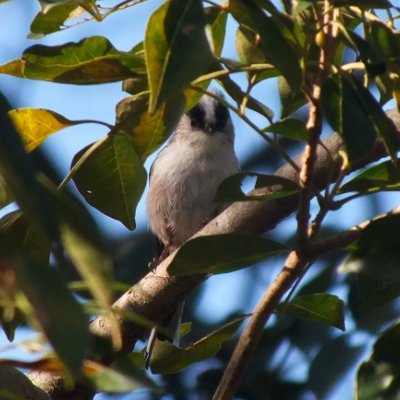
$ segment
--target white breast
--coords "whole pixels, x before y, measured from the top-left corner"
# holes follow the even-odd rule
[[[217,132],[214,136],[201,133],[191,136],[189,140],[173,140],[160,154],[153,167],[147,203],[150,224],[150,228],[160,239],[166,245],[180,245],[200,229],[202,225],[222,211],[224,205],[213,202],[218,187],[223,180],[240,169],[230,140],[222,133]]]

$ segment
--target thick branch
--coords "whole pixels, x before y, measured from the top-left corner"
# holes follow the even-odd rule
[[[133,312],[159,323],[196,287],[203,282],[205,278],[201,276],[190,276],[170,277],[167,272],[167,268],[173,256],[173,254],[159,265],[155,271],[148,274],[115,302],[114,307],[118,310]],[[197,235],[206,235],[236,233],[261,234],[269,230],[297,209],[298,197],[293,196],[288,198],[268,201],[235,203],[204,227]],[[316,155],[313,174],[313,187],[322,190],[330,183],[328,179],[334,179],[336,175],[331,173],[334,167],[338,173],[340,165],[333,166],[334,155],[344,148],[339,134],[334,134],[323,141],[323,145],[318,145]],[[125,318],[119,316],[124,350],[130,351],[138,338],[144,337],[145,328],[137,325]],[[34,376],[31,377],[32,381],[44,389],[55,388],[49,392],[53,399],[61,399],[59,392],[59,377],[46,373],[40,373],[40,379]],[[91,324],[91,331],[102,337],[110,338],[110,327],[107,318],[100,316]],[[377,144],[370,155],[353,166],[353,170],[360,168],[373,161],[377,160],[386,154],[381,144]],[[298,174],[291,165],[287,164],[277,170],[276,175],[298,182]],[[400,128],[400,114],[394,110],[387,114],[395,121],[396,127]],[[279,188],[256,189],[258,193],[275,191]],[[298,155],[295,161],[301,166],[302,155]]]

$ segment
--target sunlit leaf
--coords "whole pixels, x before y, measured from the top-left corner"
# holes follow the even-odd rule
[[[221,348],[222,344],[232,338],[246,317],[241,317],[234,320],[191,345],[186,348],[177,348],[167,341],[157,341],[151,360],[151,369],[153,373],[172,374],[180,371],[192,364],[209,358],[216,354]]]
[[[71,42],[57,46],[36,45],[26,49],[20,60],[14,60],[7,64],[0,66],[0,72],[32,79],[74,84],[97,84],[117,81],[126,79],[137,73],[145,73],[144,60],[142,56],[116,50],[106,38],[99,36],[84,39],[77,43]]]
[[[216,201],[232,202],[235,201],[254,201],[271,200],[290,196],[298,192],[299,189],[297,184],[290,180],[274,175],[267,175],[249,172],[247,173],[237,173],[225,179],[220,185],[217,191],[215,198]],[[275,186],[274,190],[267,193],[258,194],[254,193],[245,194],[241,188],[246,178],[257,178],[256,183],[254,188],[263,188],[269,186]],[[279,190],[277,190],[277,186],[279,186]]]
[[[83,161],[74,176],[74,181],[78,189],[83,196],[91,205],[107,215],[122,222],[129,229],[135,229],[134,217],[136,205],[142,195],[146,182],[146,172],[138,156],[131,138],[125,132],[115,132],[96,144],[94,148],[79,152],[73,159],[72,166],[83,157]]]
[[[150,111],[154,111],[162,102],[175,95],[197,77],[207,72],[213,58],[205,33],[205,19],[202,5],[199,0],[189,0],[185,2],[178,0],[169,0],[162,5],[151,16],[147,26],[145,41],[146,59],[150,90]]]
[[[29,152],[38,147],[48,136],[62,129],[76,124],[76,122],[67,119],[61,115],[51,110],[30,108],[22,108],[10,110],[8,114],[16,130],[20,135],[25,145],[25,149]]]
[[[29,221],[33,223],[42,235],[46,237],[50,242],[58,242],[60,234],[58,218],[51,200],[37,180],[36,171],[32,162],[25,152],[21,139],[15,130],[5,108],[4,101],[0,95],[0,126],[3,128],[0,136],[0,173],[18,204],[24,212]]]
[[[336,296],[329,294],[320,293],[308,295],[298,296],[287,304],[279,304],[278,311],[300,318],[306,319],[311,321],[320,322],[336,327],[342,330],[345,330],[344,317],[344,302]]]
[[[56,4],[48,10],[41,10],[35,17],[32,22],[30,27],[31,31],[30,38],[40,38],[48,34],[61,30],[65,21],[69,19],[71,15],[77,8],[77,4],[69,2],[69,4],[64,2],[64,4]]]
[[[287,251],[288,250],[283,244],[255,236],[235,234],[227,235],[215,235],[198,237],[189,241],[180,248],[168,268],[168,272],[172,275],[186,275],[210,273],[224,273],[247,267],[251,265]]]
[[[209,29],[211,36],[213,48],[212,48],[214,55],[219,56],[221,55],[224,43],[226,28],[227,19],[228,15],[227,11],[222,9],[218,7],[208,7],[204,9],[206,24],[206,28]]]
[[[175,128],[183,112],[185,101],[184,97],[180,94],[166,101],[153,113],[149,113],[148,109],[149,105],[149,93],[145,92],[134,96],[126,98],[117,104],[116,110],[117,116],[117,121],[116,130],[124,131],[131,136],[133,143],[139,157],[143,161],[164,142]]]

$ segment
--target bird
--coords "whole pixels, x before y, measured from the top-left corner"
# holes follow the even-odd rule
[[[154,267],[166,257],[179,247],[208,222],[224,210],[229,204],[214,201],[218,187],[226,178],[239,172],[240,168],[234,148],[234,129],[228,108],[214,97],[222,97],[222,93],[213,90],[212,94],[217,96],[203,95],[197,104],[182,116],[174,133],[166,145],[157,156],[150,170],[149,189],[146,202],[150,230],[158,241],[158,257],[152,265]],[[179,327],[184,303],[180,303],[173,316],[168,316],[165,323],[170,331],[173,343],[177,344],[179,340]],[[151,354],[157,335],[157,330],[153,327],[148,342],[146,356],[146,366],[149,366]]]
[[[159,249],[166,256],[180,246],[192,236],[206,223],[226,208],[227,204],[219,203],[214,200],[218,188],[223,180],[239,171],[239,163],[234,150],[234,129],[228,108],[213,97],[205,94],[196,105],[182,116],[174,133],[164,149],[159,153],[151,168],[149,189],[147,199],[147,212],[151,231],[160,243]]]

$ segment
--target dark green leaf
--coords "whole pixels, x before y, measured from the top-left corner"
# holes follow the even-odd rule
[[[131,135],[133,143],[139,157],[143,161],[164,142],[175,128],[184,110],[185,100],[184,96],[180,94],[171,98],[165,102],[153,113],[148,113],[149,103],[149,93],[145,92],[134,96],[126,98],[117,104],[116,110],[117,118],[116,131],[121,130]]]
[[[239,173],[226,178],[220,185],[217,191],[215,198],[216,201],[230,202],[235,201],[254,201],[269,200],[286,197],[290,196],[298,192],[299,189],[296,183],[290,180],[274,175],[266,175],[248,172],[250,173]],[[241,188],[244,180],[250,177],[257,177],[255,188],[260,188],[270,186],[270,187],[279,185],[281,189],[272,191],[268,193],[258,194],[254,193],[244,194]]]
[[[391,366],[385,363],[376,363],[372,361],[368,361],[361,364],[358,370],[356,392],[355,396],[357,400],[374,400],[390,398],[397,398],[399,394],[398,392],[396,397],[385,397],[388,392],[388,383],[394,379],[396,372]]]
[[[264,129],[265,132],[271,132],[278,135],[295,140],[303,141],[307,141],[308,133],[304,121],[298,119],[292,118],[285,118],[273,124]]]
[[[365,352],[365,344],[360,344],[360,342],[354,343],[355,341],[351,335],[341,335],[325,342],[313,359],[309,368],[308,389],[312,391],[316,399],[326,399],[343,379],[347,372],[356,366],[359,361],[360,356]]]
[[[36,45],[29,48],[24,52],[20,60],[15,60],[7,64],[0,66],[0,72],[32,79],[74,84],[97,84],[117,81],[126,79],[138,73],[145,73],[144,61],[142,56],[116,50],[106,38],[98,36],[87,38],[77,43],[72,42],[57,46]]]
[[[134,216],[136,205],[142,195],[146,182],[146,172],[136,152],[131,138],[125,132],[116,132],[92,146],[87,150],[82,151],[75,156],[72,163],[73,167],[79,161],[80,165],[75,174],[74,181],[79,191],[90,204],[105,214],[120,221],[129,229],[135,229]]]
[[[400,165],[394,165],[391,161],[386,161],[365,170],[340,188],[340,193],[356,192],[368,194],[383,191],[396,191],[400,190]]]
[[[31,160],[26,153],[21,140],[5,110],[5,103],[0,93],[0,124],[2,131],[0,138],[0,174],[5,181],[13,196],[25,214],[29,221],[33,223],[42,235],[51,242],[58,242],[60,234],[58,220],[52,201],[37,181],[35,168]]]
[[[153,13],[148,23],[145,40],[146,60],[150,91],[150,111],[154,111],[162,102],[174,96],[200,75],[206,73],[213,59],[205,33],[205,19],[202,5],[200,0],[189,0],[185,2],[178,0],[169,0]]]
[[[22,251],[3,237],[0,237],[0,251],[3,262],[10,263],[15,270],[19,286],[29,302],[31,307],[25,307],[24,311],[28,317],[35,319],[69,372],[76,377],[80,375],[80,368],[89,343],[89,336],[87,320],[81,306],[75,299],[69,290],[57,269],[34,262],[24,255]],[[70,346],[73,340],[74,345]]]
[[[374,345],[374,351],[373,349],[372,359],[377,362],[383,362],[387,363],[392,364],[398,368],[400,365],[400,356],[399,352],[393,350],[399,348],[400,344],[400,323],[396,323],[384,331],[380,336]]]
[[[208,359],[215,355],[221,348],[222,344],[232,338],[246,317],[241,317],[234,320],[222,327],[206,336],[195,343],[184,349],[175,347],[169,341],[158,341],[155,346],[153,355],[151,361],[151,369],[153,373],[172,374],[180,371],[192,364],[200,361]]]
[[[333,0],[333,4],[335,7],[348,6],[356,6],[362,9],[379,8],[388,8],[393,7],[389,0]]]
[[[343,137],[348,155],[351,161],[360,159],[371,151],[375,143],[377,132],[375,125],[370,114],[370,107],[365,104],[364,97],[371,96],[368,91],[361,86],[355,86],[352,78],[336,74],[328,79],[323,87],[322,96],[322,105],[326,118],[333,129],[337,130]]]
[[[260,46],[260,42],[257,42],[257,37],[256,33],[249,29],[241,25],[236,32],[236,38],[235,42],[236,46],[236,50],[239,57],[239,60],[245,64],[260,64],[268,62],[264,54],[263,50]]]
[[[319,292],[318,294],[305,295],[297,297],[288,304],[279,304],[278,311],[300,318],[312,321],[324,323],[338,328],[345,331],[344,314],[344,302],[336,296]]]
[[[296,111],[307,103],[307,100],[303,92],[299,90],[292,90],[285,78],[281,75],[278,80],[279,90],[280,97],[282,106],[281,116],[284,118]]]
[[[287,38],[284,25],[280,23],[279,17],[268,17],[257,4],[250,0],[245,2],[238,0],[231,0],[229,4],[229,8],[232,14],[239,24],[251,29],[258,33],[266,56],[269,62],[275,66],[282,74],[286,79],[293,90],[298,90],[302,79],[302,71],[300,67],[298,56],[293,47],[293,42]]]
[[[251,265],[287,251],[288,250],[283,244],[255,236],[235,234],[228,235],[215,235],[198,237],[189,241],[180,248],[168,268],[168,272],[172,275],[186,275],[210,273],[224,273],[247,267]]]
[[[400,228],[400,216],[396,215],[392,215],[371,223],[361,234],[359,239],[356,243],[355,249],[341,267],[341,271],[357,273],[359,280],[359,287],[362,297],[362,302],[361,307],[364,309],[369,309],[381,306],[399,296],[400,280],[400,272],[398,267],[400,258],[400,242],[398,238],[398,232]]]
[[[61,218],[61,235],[62,242],[69,256],[75,267],[84,280],[97,303],[98,306],[105,310],[109,308],[112,298],[113,276],[113,263],[102,237],[94,221],[86,209],[74,198],[70,195],[61,192],[50,182],[46,181],[46,187],[54,198]]]

